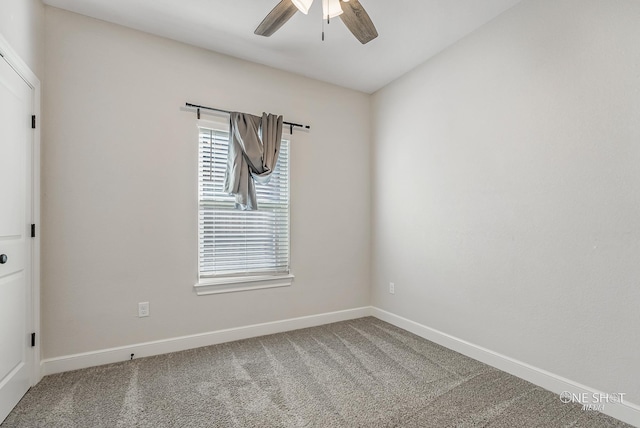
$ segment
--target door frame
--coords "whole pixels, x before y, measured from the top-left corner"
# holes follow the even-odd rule
[[[36,333],[35,347],[31,348],[32,356],[31,361],[33,366],[29,368],[31,386],[36,385],[42,378],[41,362],[40,305],[40,239],[41,233],[40,204],[41,184],[40,180],[41,148],[41,82],[35,74],[11,46],[5,38],[0,33],[0,54],[33,91],[33,113],[36,117],[36,126],[32,133],[31,162],[30,180],[31,184],[31,223],[36,225],[36,237],[27,240],[27,250],[30,255],[30,273],[31,315],[28,324],[29,330]]]

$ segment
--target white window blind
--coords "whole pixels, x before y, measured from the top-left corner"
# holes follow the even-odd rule
[[[283,139],[277,165],[268,184],[264,185],[256,184],[258,207],[258,211],[242,211],[234,209],[234,198],[223,191],[229,141],[229,130],[220,130],[199,126],[199,268],[200,278],[207,278],[285,274],[289,273],[289,140]]]

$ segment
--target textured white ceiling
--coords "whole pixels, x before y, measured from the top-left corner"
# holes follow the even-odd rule
[[[379,31],[379,37],[366,45],[361,45],[338,18],[325,27],[326,41],[321,41],[322,22],[321,0],[315,1],[308,15],[299,12],[275,34],[269,38],[254,35],[253,31],[279,0],[43,0],[46,4],[244,59],[369,93],[374,92],[521,1],[517,0],[360,0]]]

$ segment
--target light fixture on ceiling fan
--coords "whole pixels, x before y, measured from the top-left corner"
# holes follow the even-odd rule
[[[343,13],[342,9],[340,5],[340,0],[322,0],[323,12],[323,19],[333,18]],[[290,0],[302,13],[307,14],[314,0]],[[350,0],[341,0],[344,2],[348,2]]]
[[[369,16],[358,0],[322,0],[323,8],[323,19],[329,19],[339,16],[344,23],[354,36],[363,44],[365,44],[374,39],[379,35]],[[269,37],[285,24],[293,15],[299,11],[307,15],[314,0],[281,0],[265,18],[257,28],[254,33],[262,36]]]

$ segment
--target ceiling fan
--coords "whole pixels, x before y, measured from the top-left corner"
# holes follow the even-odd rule
[[[334,17],[339,16],[343,22],[355,37],[364,45],[378,36],[377,31],[369,16],[358,0],[322,0],[323,8],[323,19],[329,20]],[[254,32],[257,35],[268,37],[273,34],[280,28],[298,11],[307,14],[311,5],[314,0],[281,0],[274,8],[264,19]]]

